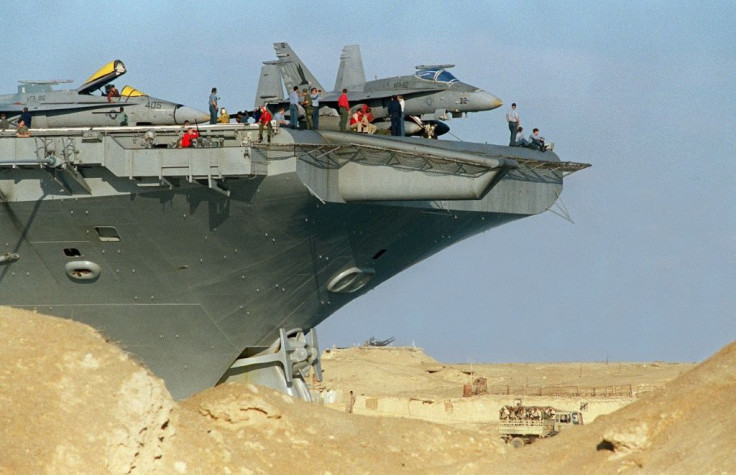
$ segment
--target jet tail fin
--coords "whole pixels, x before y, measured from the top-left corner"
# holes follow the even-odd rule
[[[274,62],[268,62],[263,64],[261,71],[255,99],[255,106],[259,107],[266,104],[281,101],[283,98],[283,89],[279,65]]]
[[[274,63],[279,65],[283,81],[288,91],[292,90],[294,86],[309,86],[324,90],[317,80],[287,43],[284,42],[274,43],[276,54],[279,59]]]
[[[339,91],[345,88],[349,88],[353,91],[362,91],[366,81],[364,69],[360,50],[358,45],[348,45],[343,48],[340,59],[340,64],[335,85],[335,90]]]

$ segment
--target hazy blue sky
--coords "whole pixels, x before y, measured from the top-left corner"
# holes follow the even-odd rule
[[[563,160],[593,163],[593,167],[568,177],[562,197],[576,224],[547,213],[494,229],[456,245],[406,271],[337,312],[319,327],[322,346],[357,344],[370,337],[396,336],[398,344],[416,344],[438,359],[449,362],[652,360],[691,361],[704,359],[736,337],[736,2],[559,2],[483,2],[477,1],[376,2],[358,7],[344,2],[27,2],[5,9],[1,22],[6,44],[0,52],[0,92],[15,92],[18,79],[74,79],[75,87],[105,62],[122,58],[130,71],[118,83],[205,110],[209,89],[217,85],[222,105],[233,111],[252,107],[262,60],[274,59],[272,42],[287,40],[326,87],[333,86],[343,44],[359,44],[368,78],[411,73],[417,64],[455,63],[453,74],[502,98],[504,107],[449,122],[452,134],[465,141],[504,143],[509,135],[503,117],[509,103],[517,102],[523,126],[540,128]]]

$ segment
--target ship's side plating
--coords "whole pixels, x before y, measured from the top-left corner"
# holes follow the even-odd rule
[[[206,147],[191,149],[162,148],[176,141],[177,128],[159,128],[155,136],[147,130],[71,131],[38,132],[31,140],[0,136],[0,244],[4,256],[0,265],[0,303],[87,322],[120,343],[164,379],[175,398],[214,385],[246,348],[269,346],[282,328],[312,328],[343,305],[411,265],[470,235],[550,208],[563,189],[561,170],[508,165],[510,148],[464,144],[438,146],[473,161],[478,154],[481,169],[487,157],[507,155],[487,166],[498,171],[494,178],[466,161],[459,171],[430,169],[390,156],[383,162],[360,163],[366,149],[347,147],[351,135],[280,131],[272,146],[254,144],[258,130],[244,126],[202,129]],[[440,199],[424,199],[456,177],[453,189],[472,179],[467,191],[473,198],[446,199],[447,190],[439,192]],[[513,151],[519,160],[537,158],[534,151]],[[373,186],[377,180],[388,181],[389,187]],[[557,163],[556,155],[548,153],[544,158]],[[309,144],[304,150],[293,144]],[[407,192],[392,192],[402,186]]]

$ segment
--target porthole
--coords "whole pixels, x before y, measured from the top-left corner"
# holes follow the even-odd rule
[[[354,267],[339,273],[332,278],[327,285],[327,290],[336,293],[351,293],[361,289],[371,280],[375,273],[375,270],[371,268],[360,268]]]
[[[65,264],[65,271],[69,278],[76,281],[95,281],[100,277],[101,269],[99,265],[90,261],[73,261]]]

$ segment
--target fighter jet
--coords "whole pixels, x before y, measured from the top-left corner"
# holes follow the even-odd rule
[[[460,81],[448,71],[452,64],[416,66],[415,75],[393,77],[366,81],[359,45],[350,45],[343,48],[340,65],[333,91],[324,93],[320,102],[322,109],[319,115],[336,115],[337,100],[343,89],[347,89],[352,111],[366,105],[371,108],[377,126],[381,129],[388,129],[390,125],[387,109],[391,96],[400,94],[405,99],[405,127],[407,135],[439,136],[449,131],[449,126],[439,121],[461,116],[465,113],[491,110],[502,106],[502,100],[481,89]],[[278,60],[264,62],[256,99],[257,106],[267,103],[282,103],[284,97],[281,81],[289,92],[294,86],[324,89],[302,61],[286,42],[273,43]],[[320,128],[336,128],[337,122],[320,118]]]
[[[126,73],[126,68],[122,61],[116,60],[105,65],[76,89],[54,90],[55,85],[73,82],[69,80],[38,81],[32,80],[20,81],[17,94],[0,95],[0,112],[5,113],[9,121],[16,123],[25,107],[31,113],[32,128],[83,127],[114,126],[119,125],[118,115],[122,106],[127,114],[129,125],[167,125],[182,124],[187,120],[193,123],[209,121],[209,114],[183,105],[152,97],[130,86],[126,86],[116,94],[112,88],[111,82]]]

